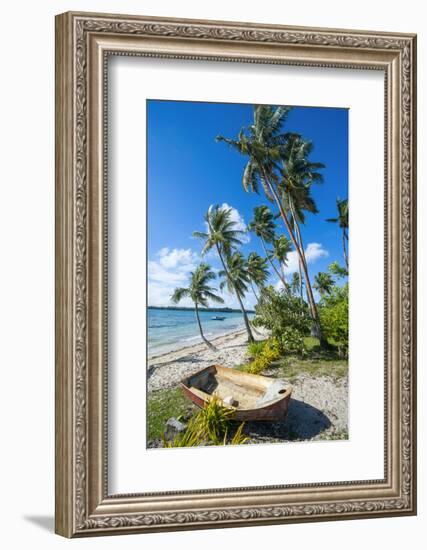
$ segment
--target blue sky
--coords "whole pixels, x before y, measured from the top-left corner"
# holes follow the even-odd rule
[[[269,203],[263,194],[245,193],[241,184],[243,170],[247,159],[223,143],[214,142],[218,133],[228,137],[236,137],[241,127],[249,125],[253,118],[253,105],[149,100],[147,104],[148,182],[148,287],[149,305],[168,305],[170,295],[176,286],[186,286],[189,273],[200,262],[201,242],[191,237],[194,230],[205,230],[203,217],[211,204],[225,204],[233,208],[233,215],[242,228],[251,220],[254,206],[267,203],[275,213],[275,206]],[[285,125],[285,130],[298,133],[315,144],[310,160],[325,163],[323,184],[313,186],[312,193],[320,212],[316,215],[308,215],[302,232],[308,258],[311,279],[319,271],[325,271],[332,261],[337,260],[343,263],[340,231],[337,225],[324,221],[336,215],[336,197],[348,198],[348,111],[344,109],[303,107],[292,107]],[[255,235],[250,233],[241,251],[246,255],[253,250],[263,255],[261,244]],[[296,255],[292,253],[286,271],[290,274],[297,266]],[[221,268],[217,259],[212,252],[204,259],[215,268]],[[226,305],[236,308],[235,298],[224,294]],[[249,292],[245,303],[253,308],[255,298]],[[277,219],[277,232],[286,234],[282,222]],[[277,284],[277,276],[271,276],[270,283]],[[191,305],[183,301],[181,305]]]

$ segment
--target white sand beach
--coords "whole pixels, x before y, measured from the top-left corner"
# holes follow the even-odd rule
[[[251,443],[268,443],[295,440],[348,439],[348,376],[337,379],[331,376],[313,376],[307,373],[301,373],[290,381],[293,387],[292,397],[287,418],[283,421],[272,423],[247,423],[246,432],[251,438]],[[218,364],[231,368],[248,361],[246,331],[236,331],[212,340],[216,350],[209,350],[205,344],[198,344],[150,358],[147,372],[149,393],[176,387],[182,378],[213,364]],[[257,329],[256,339],[265,339],[267,332]],[[266,370],[265,375],[275,375]],[[154,442],[153,446],[157,446],[159,442]]]
[[[228,367],[234,367],[245,362],[247,358],[247,336],[244,330],[229,333],[211,340],[217,350],[211,350],[203,343],[185,347],[177,350],[148,358],[148,392],[174,387],[179,383],[181,379],[203,368],[213,364],[219,364]],[[258,339],[264,339],[267,335],[266,331],[258,329],[254,336]]]

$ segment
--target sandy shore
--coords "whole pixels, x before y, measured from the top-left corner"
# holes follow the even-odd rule
[[[337,379],[327,376],[314,377],[306,373],[302,373],[291,381],[293,392],[288,414],[284,420],[273,423],[246,423],[245,432],[250,438],[250,443],[274,443],[288,441],[302,441],[324,439],[347,439],[348,413],[348,377]],[[232,368],[247,361],[247,336],[245,331],[236,331],[212,340],[216,350],[208,349],[205,344],[197,344],[150,358],[148,369],[148,392],[176,387],[182,378],[215,363]],[[263,339],[267,336],[266,332],[258,332],[256,339]],[[161,441],[152,441],[149,446],[159,446]],[[265,375],[274,375],[274,372],[265,371]]]
[[[240,330],[210,340],[217,350],[208,349],[203,343],[190,346],[148,358],[148,392],[174,387],[179,383],[181,379],[210,365],[217,363],[227,367],[234,367],[245,362],[247,358],[247,338],[246,331]],[[255,338],[263,340],[266,336],[266,332],[257,329],[258,334],[254,334]]]

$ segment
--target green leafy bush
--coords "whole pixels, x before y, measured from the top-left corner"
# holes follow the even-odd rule
[[[304,337],[310,334],[311,320],[307,303],[299,297],[284,291],[277,291],[270,286],[263,289],[258,303],[255,308],[255,317],[252,323],[256,326],[262,326],[270,330],[272,336],[277,341],[280,353],[289,352],[294,352],[303,353],[304,349]]]
[[[220,445],[222,442],[224,434],[227,432],[233,412],[233,408],[225,407],[217,396],[214,394],[210,401],[197,415],[197,424],[203,434],[206,434],[207,438],[216,445]]]
[[[176,436],[173,441],[167,441],[163,434],[163,447],[191,447],[210,444],[219,445],[227,445],[228,435],[232,425],[233,408],[224,406],[221,400],[214,394],[209,403],[192,417],[188,423],[185,432]],[[244,422],[237,429],[229,444],[235,445],[240,444],[244,444],[249,438],[243,435]]]
[[[299,353],[300,355],[304,355],[306,351],[304,340],[304,336],[297,329],[290,327],[286,327],[283,331],[279,339],[280,345],[280,349],[288,351],[293,351]]]
[[[326,337],[337,345],[340,357],[347,357],[348,353],[348,341],[349,337],[348,316],[348,283],[341,287],[335,286],[332,290],[331,294],[322,298],[319,310],[323,332]]]
[[[249,343],[247,349],[250,356],[254,358],[258,356],[264,349],[267,343],[267,339],[262,341],[256,341]]]
[[[254,348],[257,352],[254,357],[254,358],[249,364],[245,366],[244,370],[249,373],[254,374],[258,374],[266,369],[275,361],[280,357],[280,347],[278,342],[276,338],[271,338],[264,342],[262,347]]]

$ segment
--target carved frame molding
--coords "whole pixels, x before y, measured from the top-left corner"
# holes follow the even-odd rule
[[[416,505],[416,464],[415,385],[416,333],[415,188],[416,40],[415,35],[322,29],[311,29],[225,22],[183,20],[70,12],[56,17],[56,400],[56,532],[67,537],[154,531],[415,514]],[[106,396],[105,281],[106,253],[105,244],[106,118],[106,60],[109,55],[131,55],[254,63],[277,63],[324,67],[368,68],[385,72],[386,252],[387,294],[386,329],[386,420],[385,479],[355,482],[133,495],[108,495],[106,473]]]

